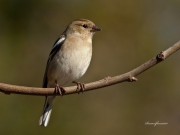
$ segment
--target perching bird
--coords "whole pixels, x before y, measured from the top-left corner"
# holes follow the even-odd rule
[[[44,76],[43,85],[44,88],[55,88],[56,92],[58,90],[61,95],[63,94],[63,90],[62,86],[66,86],[71,83],[73,82],[75,83],[83,89],[83,85],[80,83],[74,82],[78,79],[83,76],[87,69],[90,63],[92,55],[92,38],[96,31],[100,31],[101,29],[96,26],[92,21],[85,19],[77,19],[69,24],[69,25],[66,29],[57,40],[53,46],[48,59]],[[52,110],[52,106],[54,102],[55,96],[46,96],[45,101],[44,108],[41,116],[39,121],[39,125],[43,126],[47,126],[50,119],[51,112]]]

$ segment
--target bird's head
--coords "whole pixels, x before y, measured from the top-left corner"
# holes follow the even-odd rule
[[[79,35],[84,37],[85,36],[89,36],[93,37],[93,35],[94,35],[96,31],[101,31],[101,28],[97,27],[92,21],[85,19],[78,19],[70,23],[66,30],[66,32],[70,34],[74,34]]]

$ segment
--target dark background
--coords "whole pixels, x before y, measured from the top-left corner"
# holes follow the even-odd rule
[[[104,30],[99,32],[94,36],[93,45],[93,56],[91,64],[86,74],[80,81],[85,83],[98,80],[108,76],[113,76],[124,73],[138,66],[153,57],[161,51],[166,49],[175,43],[180,39],[180,0],[125,0],[113,0],[109,1],[105,0],[93,0],[89,1],[79,0],[73,0],[69,1],[65,0],[41,0],[37,1],[29,0],[0,0],[0,82],[4,83],[34,87],[41,87],[47,58],[52,46],[57,38],[65,29],[70,22],[78,18],[85,18],[93,21],[98,26]],[[149,70],[138,76],[138,82],[134,83],[124,83],[81,94],[75,94],[68,96],[58,97],[55,102],[50,122],[47,128],[38,126],[38,121],[41,114],[44,102],[44,97],[33,96],[13,95],[7,96],[0,92],[0,134],[7,134],[30,135],[34,134],[43,135],[50,134],[69,135],[73,134],[88,135],[145,135],[143,134],[164,135],[178,135],[180,132],[180,88],[180,74],[179,70],[180,66],[180,53],[178,52],[166,60]],[[145,122],[155,123],[156,121],[168,123],[168,125],[158,125],[154,127],[151,125],[145,125]]]

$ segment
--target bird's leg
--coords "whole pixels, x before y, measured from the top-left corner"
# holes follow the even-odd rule
[[[55,93],[59,93],[62,97],[65,92],[65,89],[56,82],[58,81],[55,81],[56,84],[55,89]]]
[[[85,87],[84,83],[81,83],[79,82],[74,81],[71,83],[75,83],[77,86],[78,95],[80,91],[81,92],[83,93],[85,89]]]

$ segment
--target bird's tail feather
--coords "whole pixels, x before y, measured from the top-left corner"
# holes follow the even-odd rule
[[[50,97],[46,97],[45,103],[44,106],[43,112],[39,120],[39,125],[42,126],[46,127],[48,125],[50,118],[51,115],[53,102],[55,97],[51,98],[53,97],[48,98]]]

